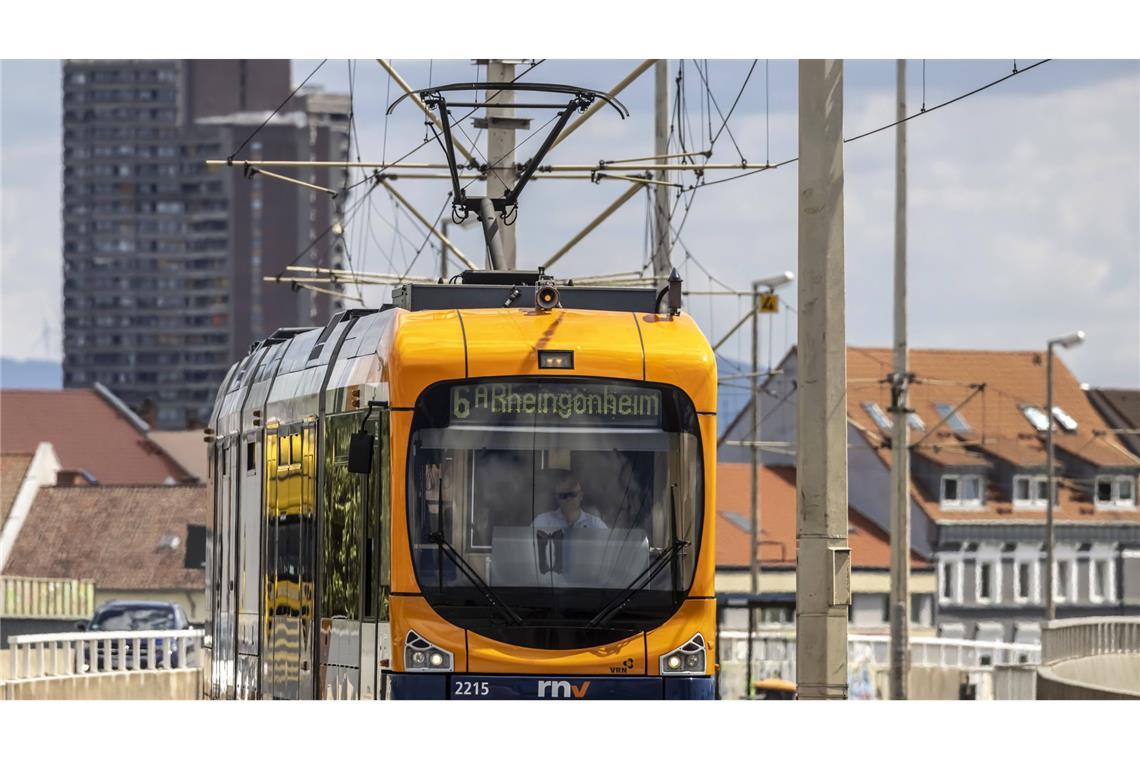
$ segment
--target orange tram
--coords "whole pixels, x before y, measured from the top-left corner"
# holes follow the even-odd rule
[[[680,310],[680,280],[661,291],[556,285],[539,272],[468,271],[454,284],[404,284],[383,309],[344,311],[322,328],[278,330],[235,364],[219,391],[208,433],[212,499],[208,550],[207,697],[220,699],[407,698],[464,699],[712,699],[715,692],[714,524],[717,379],[713,351],[693,320]]]

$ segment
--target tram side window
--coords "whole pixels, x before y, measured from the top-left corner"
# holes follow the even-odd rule
[[[325,448],[325,468],[323,533],[321,566],[322,570],[321,618],[342,617],[359,620],[360,581],[361,569],[360,559],[361,527],[363,519],[363,492],[361,475],[348,471],[348,452],[351,435],[359,428],[359,415],[329,417],[327,421],[327,444]]]

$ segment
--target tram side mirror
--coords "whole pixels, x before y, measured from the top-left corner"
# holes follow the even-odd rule
[[[367,474],[371,472],[373,446],[373,437],[369,432],[362,431],[351,434],[348,459],[348,472],[359,474]]]

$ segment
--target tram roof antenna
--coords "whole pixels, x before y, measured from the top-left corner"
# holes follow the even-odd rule
[[[435,135],[444,150],[453,187],[452,214],[457,221],[466,219],[473,211],[483,224],[489,266],[493,269],[501,268],[503,260],[501,245],[500,223],[493,218],[497,211],[504,224],[510,223],[510,218],[517,209],[518,198],[567,125],[575,111],[583,112],[598,100],[610,106],[625,120],[630,111],[614,97],[596,90],[559,84],[518,82],[473,82],[447,84],[407,92],[388,107],[386,114],[390,115],[403,100],[410,98],[438,112],[441,128]],[[556,122],[535,154],[522,165],[516,183],[506,190],[501,198],[468,197],[459,180],[459,162],[451,132],[449,105],[444,92],[515,91],[568,95],[570,99],[565,105],[558,103],[514,103],[514,109],[560,109]],[[451,102],[452,106],[477,109],[495,107],[496,103],[480,102]]]

